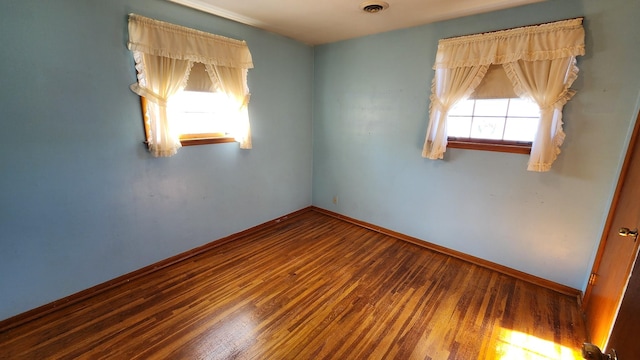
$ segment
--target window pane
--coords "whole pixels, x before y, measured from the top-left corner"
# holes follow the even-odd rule
[[[461,117],[453,116],[448,118],[447,125],[447,135],[453,137],[459,137],[468,138],[470,137],[472,117]]]
[[[474,138],[489,139],[498,140],[502,139],[505,122],[505,117],[482,117],[478,118],[474,117],[471,132],[471,137]]]
[[[211,106],[210,105],[213,100],[214,102],[214,93],[189,91],[182,91],[172,97],[169,103],[169,106],[180,112],[205,112],[210,111]]]
[[[469,116],[473,114],[474,100],[466,100],[464,101],[460,101],[452,108],[450,110],[448,115],[451,116]]]
[[[519,117],[517,116],[529,117],[539,115],[539,108],[537,104],[531,101],[523,99],[517,98],[513,98],[515,99],[510,99],[509,108],[507,116],[512,117]]]
[[[506,116],[509,99],[483,99],[481,100],[476,100],[474,116]]]
[[[228,127],[226,125],[224,121],[214,119],[211,114],[203,113],[183,113],[178,120],[174,122],[175,125],[180,134],[194,134],[217,133],[225,133]]]
[[[504,135],[504,140],[516,141],[520,141],[533,142],[536,133],[539,121],[539,118],[508,118],[506,123]]]
[[[194,134],[199,134],[226,133],[230,131],[230,123],[233,119],[233,110],[232,105],[227,96],[222,93],[218,93],[191,91],[182,91],[172,97],[168,105],[168,109],[172,124],[181,135]]]
[[[529,142],[533,141],[539,123],[539,108],[536,104],[528,100],[517,98],[504,98],[502,99],[471,99],[458,103],[449,113],[447,125],[447,135],[451,137],[481,139],[502,141],[500,140]]]

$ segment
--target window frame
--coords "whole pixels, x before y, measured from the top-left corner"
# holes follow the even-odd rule
[[[523,142],[499,140],[469,138],[447,137],[447,147],[452,148],[470,150],[475,150],[499,152],[523,154],[531,154],[532,142]]]
[[[533,141],[523,141],[496,139],[492,139],[468,137],[447,136],[447,147],[461,149],[499,152],[523,154],[530,154],[532,149]],[[485,116],[475,116],[475,106],[472,114],[468,114],[471,118]],[[467,99],[462,101],[479,100],[483,100],[481,99]],[[506,99],[518,99],[515,97],[503,98]],[[505,114],[505,120],[509,118],[508,114]],[[521,116],[514,116],[510,118],[517,118]],[[504,117],[501,115],[496,115],[496,117]],[[447,121],[449,121],[449,115],[447,115]],[[532,116],[525,118],[534,118]]]

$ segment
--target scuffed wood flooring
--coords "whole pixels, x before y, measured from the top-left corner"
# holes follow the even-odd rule
[[[404,242],[313,211],[309,211],[246,237],[217,247],[207,252],[0,334],[0,359],[398,359],[580,359],[579,349],[585,338],[584,327],[577,300],[481,267]]]

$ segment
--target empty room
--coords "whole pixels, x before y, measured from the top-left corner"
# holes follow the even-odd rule
[[[460,1],[260,0],[10,0],[0,3],[0,188],[0,359],[599,359],[640,357],[633,334],[640,330],[640,266],[635,266],[638,252],[640,152],[638,113],[640,109],[640,2],[633,0],[464,0]]]

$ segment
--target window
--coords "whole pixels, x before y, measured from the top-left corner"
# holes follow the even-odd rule
[[[182,91],[174,96],[167,104],[168,119],[172,124],[173,131],[179,134],[179,139],[182,146],[187,146],[222,143],[237,142],[232,133],[234,116],[228,116],[229,112],[223,110],[228,108],[230,103],[224,94],[188,91]],[[141,103],[146,139],[150,139],[149,119],[147,106],[153,106],[145,97],[141,97]]]
[[[182,145],[235,141],[239,142],[242,149],[251,149],[251,136],[248,115],[249,92],[247,84],[247,72],[253,65],[251,55],[245,42],[147,18],[130,13],[128,22],[129,34],[128,48],[132,51],[136,66],[138,80],[130,89],[141,96],[147,142],[151,155],[158,157],[166,157],[174,155]]]
[[[500,99],[470,99],[458,102],[448,113],[447,124],[448,145],[452,148],[458,148],[523,153],[529,154],[539,123],[539,108],[537,104],[520,98],[504,98]]]
[[[215,91],[213,84],[206,72],[204,64],[195,62],[192,67],[185,88],[180,90],[167,101],[167,119],[170,124],[171,131],[179,134],[179,139],[182,146],[235,142],[236,124],[238,120],[237,106],[233,99],[222,91]],[[152,105],[143,97],[142,106],[145,131],[149,139],[149,122],[147,106]]]
[[[174,123],[175,131],[180,134],[181,143],[185,146],[185,140],[200,140],[229,139],[234,142],[232,126],[234,118],[233,115],[233,104],[224,93],[218,92],[181,91],[172,97],[168,104],[169,119]]]
[[[478,89],[493,72],[491,68],[501,68],[503,72],[500,89],[509,88],[516,96],[497,96],[491,91],[487,92],[492,99],[505,99],[522,98],[531,99],[540,108],[536,132],[526,132],[533,135],[527,171],[549,171],[558,155],[565,136],[563,131],[562,110],[566,102],[576,93],[570,89],[578,74],[576,56],[585,55],[583,18],[575,18],[551,23],[439,40],[434,67],[428,126],[422,156],[429,159],[443,159],[451,134],[464,133],[467,140],[481,135],[486,138],[479,142],[489,142],[499,147],[506,142],[518,142],[525,128],[535,127],[533,116],[527,112],[522,116],[523,105],[515,104],[513,117],[509,112],[512,100],[506,102],[481,100]],[[470,103],[464,101],[470,97],[475,100]],[[502,108],[498,115],[497,108]],[[455,105],[461,106],[454,110]]]

